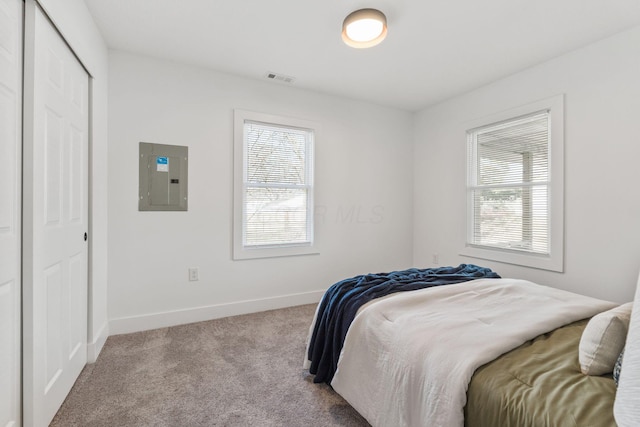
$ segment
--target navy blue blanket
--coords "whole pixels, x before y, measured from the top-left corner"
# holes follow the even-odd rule
[[[373,299],[399,292],[421,289],[430,287],[464,282],[480,278],[499,278],[501,277],[490,269],[470,264],[462,264],[457,267],[445,267],[425,269],[411,269],[386,273],[361,275],[340,281],[329,288],[321,301],[309,346],[308,358],[311,362],[310,373],[315,374],[314,383],[324,382],[330,383],[336,371],[338,360],[348,329],[360,307]]]

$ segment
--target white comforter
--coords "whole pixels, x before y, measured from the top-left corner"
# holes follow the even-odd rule
[[[490,361],[530,339],[564,325],[612,308],[615,304],[520,280],[506,279],[481,279],[464,283],[396,294],[373,301],[361,308],[349,329],[334,378],[330,385],[374,426],[396,427],[405,426],[452,427],[464,425],[463,412],[468,384],[476,368]]]

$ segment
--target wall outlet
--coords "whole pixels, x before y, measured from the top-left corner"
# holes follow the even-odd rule
[[[432,254],[432,263],[435,265],[439,265],[439,254]]]
[[[189,281],[198,281],[199,279],[199,273],[198,268],[192,267],[193,268],[189,268],[188,273],[189,271]]]

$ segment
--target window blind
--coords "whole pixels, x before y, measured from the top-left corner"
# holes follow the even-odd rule
[[[550,127],[548,110],[468,131],[468,178],[468,190],[470,209],[470,223],[469,244],[473,245],[541,254],[550,254],[550,140],[549,135]]]
[[[313,238],[313,219],[312,215],[313,185],[312,165],[313,145],[313,131],[309,129],[302,129],[250,121],[244,121],[244,161],[243,246],[248,247],[294,245],[311,243]]]

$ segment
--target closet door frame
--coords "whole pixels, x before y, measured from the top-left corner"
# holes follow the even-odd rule
[[[0,193],[2,206],[0,210],[0,426],[21,426],[22,397],[21,374],[22,351],[21,346],[21,285],[21,230],[22,152],[23,44],[24,0],[0,0],[0,24],[4,29],[0,43]]]

